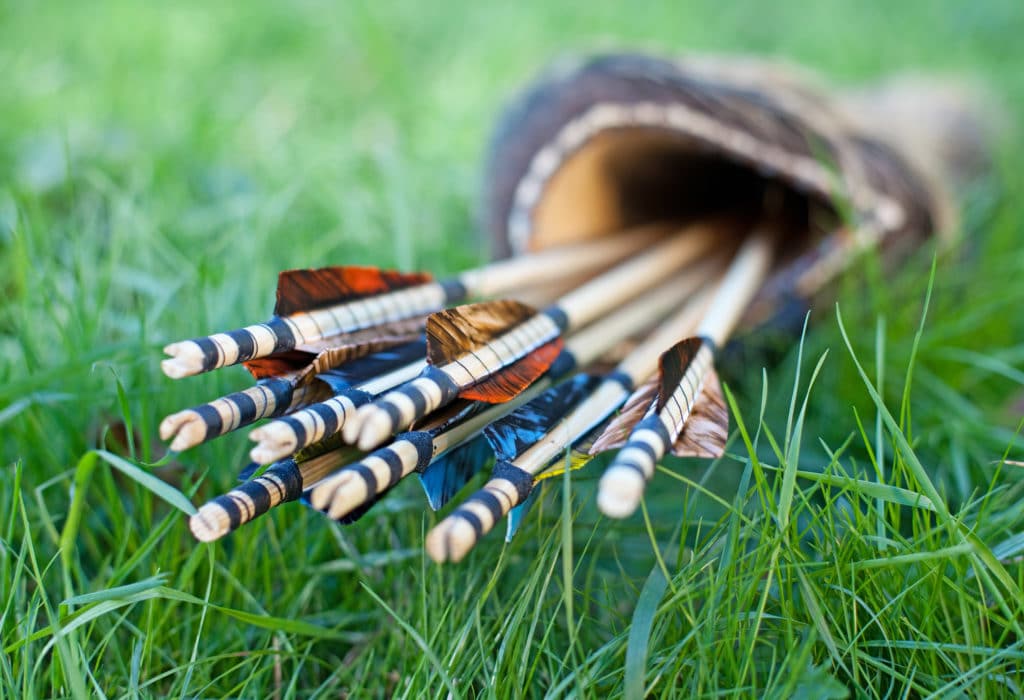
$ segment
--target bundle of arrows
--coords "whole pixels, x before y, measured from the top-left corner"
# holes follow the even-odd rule
[[[160,434],[176,452],[268,419],[250,432],[252,461],[237,487],[203,505],[189,523],[196,538],[211,542],[286,502],[299,500],[342,524],[356,521],[405,477],[416,473],[431,509],[441,509],[471,482],[481,484],[426,534],[425,549],[435,561],[458,561],[505,516],[511,539],[542,479],[615,450],[598,484],[597,506],[607,517],[624,518],[635,512],[658,463],[668,455],[716,458],[724,453],[729,421],[715,367],[720,351],[738,327],[782,322],[826,293],[830,281],[865,249],[899,260],[928,236],[953,226],[946,186],[979,161],[974,116],[957,93],[942,89],[901,89],[936,117],[922,130],[892,91],[829,93],[793,70],[741,60],[693,59],[671,62],[635,55],[615,55],[560,68],[533,85],[510,107],[493,143],[485,180],[485,223],[504,259],[439,281],[428,274],[339,266],[281,272],[273,316],[265,323],[167,345],[163,371],[174,379],[242,363],[257,381],[254,386],[166,417]]]

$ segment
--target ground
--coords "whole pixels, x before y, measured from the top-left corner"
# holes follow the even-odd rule
[[[1024,106],[1024,7],[1018,1],[865,3],[681,3],[309,2],[291,3],[0,3],[0,270],[0,426],[3,430],[0,501],[0,697],[262,697],[567,695],[840,697],[1017,696],[1024,681],[1024,485],[1017,466],[1024,371],[1021,141],[1012,133]],[[460,565],[435,567],[420,550],[424,532],[435,521],[412,483],[353,528],[337,527],[297,505],[282,509],[213,546],[193,542],[182,509],[231,486],[248,442],[230,437],[164,462],[155,427],[166,413],[246,384],[240,368],[173,383],[158,371],[164,343],[266,317],[279,268],[358,262],[450,273],[487,257],[474,221],[479,164],[491,124],[506,97],[549,60],[585,50],[626,47],[659,51],[712,50],[774,55],[804,63],[839,83],[905,70],[969,75],[989,88],[1006,115],[990,178],[958,193],[966,204],[958,245],[941,251],[929,246],[889,277],[869,257],[836,292],[839,306],[817,305],[806,341],[755,342],[722,370],[735,400],[729,456],[716,462],[667,461],[641,514],[620,523],[601,519],[594,506],[594,469],[551,485],[511,546],[492,535]]]

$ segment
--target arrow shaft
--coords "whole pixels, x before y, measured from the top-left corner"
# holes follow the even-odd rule
[[[708,254],[716,245],[721,246],[723,235],[729,232],[724,221],[710,221],[693,224],[682,229],[652,248],[630,259],[566,295],[557,303],[557,309],[566,319],[566,326],[571,329],[579,328],[617,305],[658,284],[686,265]]]
[[[539,347],[558,338],[563,330],[555,319],[545,313],[541,313],[516,326],[512,330],[497,337],[488,344],[463,355],[454,361],[437,368],[449,377],[454,384],[461,389],[480,382],[506,366],[525,356]],[[438,407],[434,405],[428,412]]]
[[[646,480],[652,479],[657,462],[669,451],[682,430],[702,390],[708,371],[712,368],[713,352],[706,342],[699,350],[684,374],[683,378],[669,397],[660,411],[655,407],[637,424],[626,443],[621,449],[608,473],[613,467],[632,470],[640,474]]]
[[[160,423],[160,439],[173,439],[170,445],[171,450],[179,452],[261,419],[281,415],[323,392],[323,387],[307,386],[297,387],[292,377],[282,377],[259,382],[256,386],[218,398],[211,402],[169,415]]]
[[[762,227],[751,234],[740,250],[718,287],[697,331],[705,340],[692,358],[678,383],[667,397],[659,397],[660,409],[654,409],[638,423],[612,463],[603,474],[599,487],[598,505],[604,513],[613,517],[626,517],[634,512],[642,497],[646,482],[653,477],[657,463],[669,452],[684,428],[713,363],[715,348],[726,342],[735,326],[766,278],[773,256],[775,236],[773,230]]]
[[[421,360],[406,365],[374,379],[361,383],[350,389],[339,392],[331,398],[272,421],[251,432],[249,437],[258,443],[251,451],[250,456],[254,462],[263,464],[272,462],[338,433],[355,414],[358,407],[370,401],[373,396],[409,380],[418,375],[426,363]]]
[[[360,417],[345,437],[349,440],[357,440],[361,449],[371,449],[396,432],[402,430],[419,418],[449,403],[464,390],[489,378],[536,349],[556,339],[565,331],[575,330],[643,291],[652,287],[711,249],[727,231],[725,222],[715,221],[688,226],[654,247],[601,275],[565,297],[557,304],[523,322],[507,332],[440,367],[428,369],[424,375],[376,400],[360,411]]]
[[[265,357],[306,345],[310,345],[330,337],[361,330],[377,325],[428,314],[450,303],[455,303],[464,297],[465,289],[458,283],[432,282],[362,299],[274,318],[267,322],[223,333],[182,341],[169,345],[163,350],[172,357],[161,362],[165,373],[174,378],[189,376],[246,361]]]
[[[496,338],[486,345],[460,356],[453,361],[439,367],[428,366],[420,376],[377,399],[366,407],[362,425],[357,426],[363,432],[353,431],[346,434],[346,439],[354,439],[358,433],[360,448],[370,449],[384,440],[388,436],[409,426],[416,420],[448,404],[455,399],[462,390],[480,382],[540,347],[558,338],[562,330],[556,321],[546,313],[536,315]]]
[[[308,485],[314,484],[342,464],[352,459],[356,453],[348,447],[326,453],[300,463],[290,459],[272,465],[261,475],[204,504],[190,519],[190,528],[196,538],[205,542],[214,541],[282,503],[297,500]]]
[[[659,354],[675,340],[690,333],[699,321],[706,302],[706,293],[700,292],[688,296],[681,309],[663,324],[659,331],[632,351],[597,389],[559,422],[540,440],[510,462],[498,462],[491,478],[482,489],[465,501],[446,518],[428,533],[425,545],[429,555],[436,561],[459,561],[503,517],[513,508],[526,500],[532,490],[535,477],[575,441],[613,413],[625,401],[635,384],[654,371]],[[705,275],[715,268],[705,265]]]
[[[518,287],[541,283],[553,277],[577,275],[605,267],[624,256],[648,246],[664,234],[667,227],[658,225],[629,230],[592,244],[567,246],[492,264],[465,272],[449,280],[428,283],[319,308],[276,317],[266,322],[231,331],[177,342],[167,346],[165,352],[172,356],[161,363],[165,373],[173,378],[180,378],[271,355],[318,342],[331,337],[430,313],[473,296],[489,296],[503,294]]]
[[[476,436],[490,423],[536,397],[544,389],[553,384],[553,379],[544,379],[542,388],[531,387],[506,404],[495,405],[471,414],[468,418],[446,429],[433,431],[420,431],[402,434],[389,444],[374,451],[356,463],[343,466],[339,471],[326,478],[311,490],[309,497],[311,505],[318,509],[326,508],[329,516],[337,520],[396,485],[399,481],[415,472],[422,471],[434,460]]]
[[[550,284],[551,280],[595,271],[606,267],[655,243],[673,229],[670,225],[657,224],[627,229],[584,244],[573,244],[546,249],[542,251],[497,262],[459,274],[458,279],[473,296],[489,297],[505,295],[519,288]]]
[[[567,339],[565,349],[550,371],[512,400],[503,404],[490,405],[453,426],[437,431],[428,431],[431,441],[431,459],[436,459],[479,434],[485,427],[538,397],[578,366],[584,366],[595,360],[622,339],[641,331],[661,318],[685,298],[701,287],[716,268],[710,264],[702,264],[695,269],[674,278],[667,284],[622,307],[617,311]],[[343,467],[340,472],[322,481],[310,493],[311,504],[318,509],[328,508],[332,517],[341,517],[363,504],[364,500],[395,485],[399,480],[426,467],[419,462],[419,453],[402,443],[410,441],[400,436],[390,444],[374,452],[380,459],[364,465],[365,470]],[[604,399],[600,397],[594,405],[599,405]]]
[[[771,229],[761,228],[754,231],[741,247],[716,292],[696,334],[710,339],[716,347],[723,347],[730,337],[738,322],[765,281],[773,259],[776,236]]]
[[[513,464],[534,476],[541,471],[564,451],[566,447],[613,413],[627,398],[635,385],[654,372],[657,365],[658,356],[672,341],[688,334],[698,322],[706,305],[707,293],[699,292],[690,295],[679,312],[663,324],[659,330],[633,350],[616,368],[608,379],[601,383],[592,395],[579,404],[576,408],[554,426],[544,438],[518,456]]]

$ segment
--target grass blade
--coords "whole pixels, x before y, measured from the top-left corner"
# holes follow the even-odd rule
[[[624,671],[624,690],[623,697],[627,700],[642,700],[645,696],[645,679],[651,632],[658,607],[667,589],[668,583],[660,563],[653,567],[642,588],[632,617],[627,641]]]

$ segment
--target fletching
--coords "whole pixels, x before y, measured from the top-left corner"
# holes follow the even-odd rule
[[[534,477],[535,483],[562,475],[566,470],[575,471],[587,467],[597,454],[590,452],[596,440],[606,429],[612,419],[608,419],[598,425],[588,433],[579,438],[565,456],[554,461],[543,471]]]
[[[581,439],[581,446],[570,449],[567,457],[555,461],[543,472],[535,476],[535,483],[562,475],[566,470],[575,471],[586,467],[595,457],[589,453],[589,445],[586,445],[586,438]]]
[[[332,368],[318,372],[317,378],[329,385],[333,391],[342,391],[423,357],[425,353],[425,337],[389,348],[363,357],[348,361]]]
[[[367,328],[298,345],[295,349],[316,355],[314,371],[322,371],[338,364],[370,354],[366,351],[356,352],[364,346],[374,348],[370,352],[413,341],[421,336],[427,317],[422,315],[378,324]]]
[[[541,489],[534,488],[524,502],[516,506],[510,511],[506,517],[506,528],[505,543],[511,542],[528,513],[537,499]]]
[[[586,374],[580,374],[563,383],[546,391],[537,398],[514,411],[505,417],[492,423],[484,430],[484,434],[498,460],[514,460],[520,453],[543,437],[577,402],[587,395],[600,383],[600,379]]]
[[[656,410],[661,411],[683,380],[685,374],[705,341],[697,337],[692,337],[681,341],[661,355],[659,359],[659,372],[658,401]]]
[[[382,444],[391,436],[432,412],[450,403],[468,389],[500,374],[516,361],[536,353],[536,358],[510,371],[496,382],[485,384],[483,391],[475,394],[491,403],[501,403],[512,400],[546,371],[561,352],[560,340],[563,327],[555,312],[536,313],[518,302],[504,301],[470,305],[430,315],[427,326],[428,365],[419,375],[361,407],[345,433],[346,438],[366,451]]]
[[[274,314],[280,316],[321,308],[365,297],[427,283],[433,279],[428,273],[405,273],[380,269],[375,267],[349,266],[336,266],[323,268],[290,270],[279,273]]]
[[[679,457],[717,458],[722,456],[728,436],[728,412],[724,402],[719,380],[714,370],[709,370],[701,392],[678,439],[673,446],[672,453]],[[621,448],[625,443],[632,429],[647,413],[656,399],[658,379],[654,378],[646,383],[631,396],[618,416],[612,420],[587,452],[590,458],[604,452]],[[571,458],[574,470],[586,464],[584,455],[577,455],[579,446]],[[537,479],[547,478],[556,475],[546,472]]]
[[[315,358],[315,354],[296,350],[289,350],[270,356],[246,361],[242,363],[253,378],[259,380],[298,374]]]
[[[590,447],[588,454],[593,456],[609,450],[620,448],[625,442],[633,428],[647,413],[657,398],[658,378],[655,377],[645,383],[630,395],[619,414],[615,416]]]
[[[563,349],[565,343],[559,338],[541,346],[527,355],[481,381],[461,391],[460,398],[481,401],[488,403],[501,403],[512,399],[547,371]]]
[[[717,373],[712,368],[706,375],[701,393],[694,404],[689,417],[679,437],[672,447],[672,454],[681,457],[695,457],[715,459],[723,455],[728,437],[729,419]]]
[[[482,435],[477,437],[452,450],[431,462],[418,476],[430,506],[435,511],[441,508],[468,483],[468,482],[491,458],[490,446]]]
[[[426,328],[428,361],[435,366],[445,365],[472,351],[485,345],[515,326],[537,314],[536,310],[524,304],[509,300],[494,301],[463,305],[431,314],[427,319]]]

